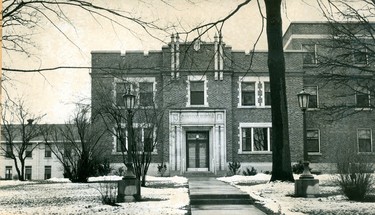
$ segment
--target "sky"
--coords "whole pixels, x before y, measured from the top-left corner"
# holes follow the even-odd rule
[[[150,31],[156,39],[147,34],[144,30],[132,22],[121,19],[116,19],[122,26],[80,10],[72,8],[63,8],[65,14],[69,21],[52,19],[58,29],[45,19],[40,20],[38,29],[34,30],[32,38],[37,48],[30,48],[32,56],[26,56],[3,51],[3,67],[32,69],[61,66],[90,66],[91,57],[90,52],[94,50],[119,50],[123,52],[131,50],[161,50],[161,47],[169,42],[171,33],[191,29],[200,24],[215,21],[224,17],[245,0],[175,0],[167,1],[155,0],[147,1],[98,0],[94,2],[111,8],[128,11],[132,16],[139,17],[143,20],[152,20],[159,26],[176,26],[166,32]],[[75,103],[90,103],[91,80],[88,69],[71,69],[67,70],[57,70],[40,73],[3,73],[11,80],[6,80],[3,84],[6,90],[2,92],[2,103],[10,98],[14,100],[23,99],[30,112],[36,115],[44,115],[42,122],[47,123],[65,123],[76,109]],[[235,50],[241,50],[248,52],[252,49],[261,29],[261,18],[257,3],[253,0],[225,23],[223,30],[223,41]],[[283,29],[285,32],[291,21],[324,21],[314,0],[283,0]],[[266,35],[265,32],[256,47],[257,50],[267,50]],[[214,32],[210,32],[201,39],[208,42],[213,40]],[[264,6],[261,4],[262,11],[265,15]],[[186,38],[181,34],[182,39]]]

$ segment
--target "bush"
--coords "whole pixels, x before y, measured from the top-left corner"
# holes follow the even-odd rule
[[[159,166],[159,163],[157,167],[158,169],[158,173],[159,173],[161,177],[163,177],[165,172],[166,172],[167,168],[166,164],[162,165],[164,164],[160,164]]]
[[[257,174],[257,170],[253,167],[251,167],[251,171],[249,168],[245,168],[247,169],[243,171],[243,175],[248,176],[253,176]]]
[[[238,172],[241,166],[240,162],[229,162],[229,169],[232,175],[236,175]]]
[[[374,178],[372,174],[373,169],[371,164],[363,163],[341,163],[338,167],[339,174],[337,178],[333,181],[339,186],[341,191],[349,200],[358,201],[363,201],[368,193],[372,191],[372,185],[374,182]]]
[[[117,197],[118,183],[116,182],[102,182],[104,183],[99,183],[99,187],[98,191],[100,192],[101,196],[102,203],[107,205],[116,206]]]
[[[292,166],[292,170],[294,174],[302,174],[304,170],[304,166],[302,161],[299,161],[299,162],[295,164]],[[309,168],[309,169],[311,173],[312,168]]]

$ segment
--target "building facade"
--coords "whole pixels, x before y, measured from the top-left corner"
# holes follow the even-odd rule
[[[152,122],[158,126],[150,126],[150,122],[144,122],[139,115],[135,115],[133,125],[141,143],[151,142],[149,132],[156,144],[152,152],[152,162],[149,173],[156,174],[158,164],[166,164],[169,175],[181,175],[191,172],[208,172],[218,175],[227,174],[229,162],[240,162],[242,168],[253,166],[259,171],[271,171],[272,159],[272,132],[270,86],[267,62],[268,52],[258,51],[250,54],[234,50],[219,37],[215,37],[214,42],[205,42],[198,40],[191,42],[184,42],[176,35],[172,35],[170,43],[158,51],[132,51],[124,53],[117,51],[93,51],[91,76],[92,80],[92,115],[99,114],[104,102],[110,100],[125,113],[123,95],[127,89],[136,96],[136,108],[145,112],[153,111],[160,114],[158,120]],[[374,99],[374,91],[369,90],[374,84],[374,52],[351,53],[352,60],[346,62],[357,66],[336,67],[329,66],[325,57],[333,51],[326,44],[331,44],[335,35],[329,23],[291,23],[283,36],[286,67],[286,86],[291,156],[292,162],[299,162],[303,156],[303,127],[302,112],[298,105],[297,94],[303,89],[310,93],[310,103],[307,113],[307,130],[308,154],[313,170],[324,172],[335,171],[336,165],[344,154],[352,158],[360,158],[373,163],[375,159],[373,132],[375,128]],[[325,79],[321,74],[327,71],[335,71],[339,74],[343,67],[348,74],[368,75],[366,91],[359,83],[340,84]],[[112,150],[112,162],[115,167],[124,166],[119,139],[109,133],[104,140]],[[341,112],[343,117],[332,117]],[[369,74],[360,72],[364,67]],[[6,174],[7,170],[2,168],[1,173]],[[124,121],[120,126],[126,126]]]

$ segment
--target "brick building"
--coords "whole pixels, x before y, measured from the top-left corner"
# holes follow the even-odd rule
[[[94,110],[100,101],[96,96],[103,86],[111,86],[111,97],[120,100],[125,88],[131,86],[132,92],[137,95],[137,100],[140,107],[147,103],[143,100],[152,98],[159,110],[166,112],[158,132],[158,143],[154,152],[154,163],[167,163],[171,174],[181,174],[191,171],[208,171],[219,175],[227,170],[228,162],[239,161],[244,166],[251,165],[260,170],[271,170],[271,124],[270,89],[267,64],[267,52],[257,52],[253,55],[234,50],[227,44],[223,43],[221,38],[215,37],[214,42],[195,41],[191,42],[183,42],[176,36],[172,35],[171,42],[159,51],[141,52],[92,51],[92,104]],[[338,87],[318,79],[318,72],[322,69],[317,59],[318,53],[324,54],[325,49],[319,50],[319,44],[328,43],[333,34],[329,23],[291,23],[284,36],[287,96],[292,161],[296,162],[302,159],[302,114],[297,103],[297,94],[304,88],[311,93],[311,101],[307,116],[309,158],[313,162],[312,167],[322,171],[329,171],[337,161],[336,153],[339,148],[353,146],[353,156],[364,156],[374,161],[374,154],[372,134],[375,116],[371,108],[371,93],[363,95],[344,87]],[[367,108],[362,107],[360,113],[330,122],[324,120],[326,112],[320,109],[325,105],[345,98],[336,96],[338,91],[346,92],[348,101],[359,102],[358,97],[367,101]],[[112,138],[113,151],[116,155],[116,138]],[[364,65],[373,70],[374,65],[369,61]]]
[[[200,171],[211,172],[218,175],[225,174],[228,169],[228,162],[241,162],[242,167],[253,166],[259,171],[271,170],[272,149],[271,142],[271,122],[270,89],[267,62],[267,52],[255,52],[254,55],[234,50],[219,37],[215,37],[214,42],[195,41],[191,42],[183,42],[177,35],[171,37],[171,42],[158,51],[132,51],[124,53],[117,51],[92,51],[92,82],[92,114],[96,115],[106,99],[112,100],[124,113],[122,96],[127,88],[136,96],[136,109],[164,113],[157,123],[157,128],[142,121],[141,117],[135,115],[133,126],[142,143],[150,142],[148,132],[157,143],[152,153],[153,159],[149,172],[154,175],[157,171],[156,164],[167,163],[167,170],[172,175]],[[286,86],[289,122],[289,133],[292,162],[297,162],[302,159],[303,147],[302,113],[297,102],[297,95],[303,88],[310,93],[310,104],[307,114],[307,128],[309,159],[312,163],[311,167],[315,170],[326,172],[334,170],[345,150],[351,158],[363,158],[370,162],[375,162],[374,142],[372,133],[375,128],[374,99],[374,90],[365,89],[357,83],[339,84],[323,79],[320,74],[325,71],[342,71],[344,67],[347,73],[355,73],[359,76],[368,76],[367,86],[374,86],[374,52],[350,53],[351,59],[345,62],[358,66],[336,67],[326,66],[328,58],[323,57],[333,53],[327,44],[333,44],[332,39],[336,36],[331,24],[325,23],[291,23],[283,36],[286,66]],[[122,154],[118,139],[109,133],[105,140],[112,149],[112,161],[114,165],[123,166]],[[332,117],[337,113],[334,108],[338,104],[348,113],[336,118]],[[369,73],[358,72],[364,67]],[[369,44],[369,48],[374,48],[373,40]],[[125,121],[121,126],[125,127]]]

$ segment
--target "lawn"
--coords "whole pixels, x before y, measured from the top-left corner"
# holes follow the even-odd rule
[[[94,182],[85,184],[81,183],[73,183],[58,179],[43,181],[22,182],[18,181],[0,181],[0,214],[97,214],[138,214],[142,215],[149,214],[172,214],[187,214],[189,202],[187,183],[186,178],[180,177],[149,177],[148,179],[147,187],[142,188],[142,201],[134,203],[119,203],[118,206],[111,206],[102,204],[100,191],[104,184]],[[95,179],[90,180],[95,182]]]

